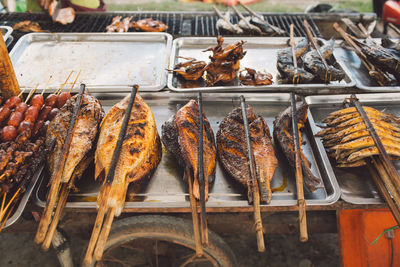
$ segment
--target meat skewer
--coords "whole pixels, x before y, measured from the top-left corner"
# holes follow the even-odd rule
[[[230,10],[228,9],[224,16],[214,4],[213,7],[215,11],[220,18],[217,22],[216,25],[218,30],[221,29],[231,32],[235,34],[242,34],[243,32],[243,30],[236,24],[232,24],[230,21]]]
[[[242,13],[233,5],[232,7],[237,15],[239,16],[240,20],[238,24],[242,29],[259,34],[264,34],[259,27],[256,26],[250,23],[251,17],[244,17]]]
[[[292,23],[290,26],[290,44],[292,52],[293,63],[294,67],[294,74],[292,83],[295,84],[299,83],[299,75],[298,71],[297,58],[296,54],[295,49],[294,33],[294,26]]]
[[[255,225],[257,237],[257,244],[259,252],[265,252],[265,247],[262,222],[260,207],[260,196],[259,187],[260,181],[257,181],[256,165],[255,162],[252,147],[248,120],[247,116],[245,99],[242,94],[240,97],[245,134],[248,154],[250,174],[252,183],[253,198],[254,214]]]
[[[299,211],[300,240],[302,242],[306,242],[308,239],[307,227],[306,212],[306,203],[304,199],[303,180],[302,168],[301,163],[300,146],[300,142],[297,118],[296,109],[295,93],[293,91],[291,94],[292,116],[292,120],[295,151],[295,158],[296,180],[297,196]]]

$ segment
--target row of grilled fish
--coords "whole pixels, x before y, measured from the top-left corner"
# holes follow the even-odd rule
[[[324,145],[328,151],[328,155],[336,161],[338,167],[358,167],[366,164],[366,158],[374,155],[378,155],[379,152],[362,118],[359,114],[355,107],[351,107],[332,112],[323,122],[326,124],[320,127],[325,128],[315,135],[321,137]],[[400,149],[399,145],[400,139],[400,118],[394,115],[383,112],[370,107],[365,106],[363,107],[388,154],[394,159],[400,158]]]
[[[295,45],[295,55],[297,62],[297,67],[295,69],[292,51],[291,47],[279,50],[277,57],[277,68],[280,74],[280,79],[282,83],[300,83],[323,82],[340,81],[345,78],[345,73],[338,66],[333,56],[334,40],[330,40],[319,49],[321,53],[328,65],[329,69],[326,69],[317,51],[311,48],[307,39],[306,38]]]

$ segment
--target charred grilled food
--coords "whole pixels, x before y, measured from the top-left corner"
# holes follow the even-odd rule
[[[186,61],[176,64],[174,70],[172,70],[181,76],[186,80],[197,80],[202,77],[204,72],[206,69],[207,63],[203,61],[197,61],[197,60],[193,58],[189,58],[179,57],[181,58],[186,60]]]
[[[193,188],[193,194],[198,200],[200,197],[200,193],[198,177],[198,151],[199,143],[198,139],[199,135],[199,107],[196,100],[190,100],[187,104],[177,111],[178,112],[162,125],[162,141],[169,152],[177,159],[179,164],[187,169],[189,168],[192,173],[189,174],[185,173],[185,179],[191,177],[194,179]],[[214,134],[212,130],[209,122],[203,113],[204,123],[203,142],[204,150],[204,168],[205,190],[205,199],[207,200],[208,196],[209,186],[215,179],[216,165],[216,151]]]
[[[248,199],[251,204],[253,197],[248,155],[242,112],[241,107],[234,109],[221,123],[217,135],[217,150],[219,159],[226,171],[237,181],[248,189]],[[248,117],[251,141],[253,151],[256,165],[257,175],[260,181],[260,193],[261,201],[268,204],[271,201],[272,195],[270,184],[276,170],[278,163],[271,140],[270,131],[264,119],[260,116],[255,115],[252,107],[247,105],[246,111]]]
[[[292,125],[292,113],[291,106],[277,116],[274,122],[274,131],[273,131],[275,143],[279,145],[284,153],[289,162],[291,166],[295,166],[295,152],[293,132]],[[302,170],[304,175],[304,182],[307,187],[310,191],[314,191],[320,183],[320,178],[316,177],[312,172],[310,167],[310,163],[302,151],[300,146],[300,153],[302,166]],[[298,102],[296,105],[297,116],[299,131],[303,128],[305,123],[307,119],[308,105],[304,102]],[[301,136],[299,133],[300,140],[300,144],[302,144]]]
[[[271,74],[267,73],[260,72],[250,68],[246,68],[240,72],[239,79],[240,80],[242,84],[247,85],[257,86],[262,85],[271,85],[273,82],[273,78]]]

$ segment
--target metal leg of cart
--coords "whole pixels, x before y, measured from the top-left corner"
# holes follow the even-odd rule
[[[64,232],[59,229],[58,228],[55,232],[52,242],[52,245],[56,253],[61,266],[62,267],[74,267],[73,261],[71,253],[69,241]]]

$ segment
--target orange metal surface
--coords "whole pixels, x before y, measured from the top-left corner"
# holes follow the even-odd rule
[[[390,241],[383,234],[375,244],[371,243],[386,229],[393,227],[396,223],[390,211],[386,209],[380,210],[342,210],[338,211],[338,231],[341,265],[345,267],[379,267],[390,266],[391,254],[391,248]],[[394,230],[393,247],[393,262],[392,266],[400,266],[400,230]]]

